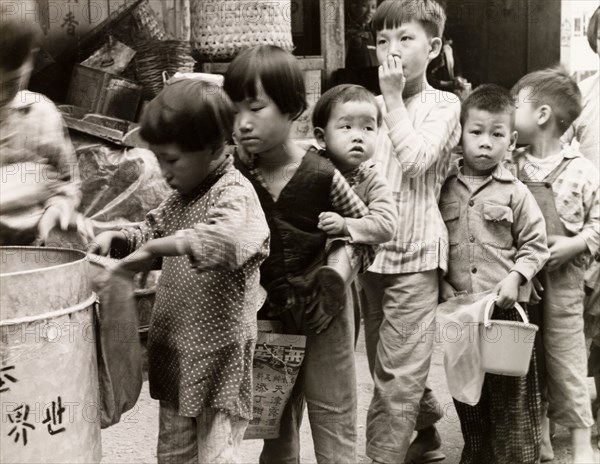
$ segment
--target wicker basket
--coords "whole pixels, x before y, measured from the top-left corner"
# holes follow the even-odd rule
[[[250,47],[267,44],[279,46],[289,51],[293,49],[291,29],[291,12],[289,0],[276,0],[269,2],[258,2],[254,0],[236,0],[223,2],[222,0],[199,0],[191,3],[191,42],[195,53],[200,60],[218,61],[231,59],[240,51]]]
[[[165,30],[164,25],[159,22],[154,12],[149,4],[148,0],[144,0],[132,13],[133,17],[140,36],[148,40],[167,40],[172,39],[171,35]]]
[[[170,75],[176,72],[192,72],[194,67],[195,61],[191,55],[191,48],[189,42],[172,40],[165,41],[145,41],[139,42],[136,46],[137,53],[135,57],[135,63],[137,80],[143,85],[143,96],[145,100],[153,99],[162,89],[164,85],[163,74],[165,72]]]
[[[501,320],[490,320],[498,297],[492,299],[487,303],[484,314],[483,332],[481,332],[480,344],[481,366],[485,372],[499,375],[523,377],[527,374],[530,364],[536,332],[538,331],[538,326],[530,324],[527,316],[523,309],[518,303],[514,303],[514,309],[517,310],[523,322]]]

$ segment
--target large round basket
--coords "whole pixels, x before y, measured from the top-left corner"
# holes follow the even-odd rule
[[[191,48],[189,42],[185,41],[171,40],[159,41],[152,40],[138,42],[136,46],[137,52],[135,59],[135,63],[137,80],[143,85],[143,95],[144,99],[149,100],[155,97],[162,89],[164,85],[163,74],[165,72],[170,75],[176,72],[192,72],[194,67],[195,61],[191,55]]]
[[[254,0],[236,0],[224,2],[220,0],[199,0],[191,3],[191,41],[195,56],[202,60],[215,61],[222,61],[231,59],[240,51],[254,46],[267,44],[279,46],[289,51],[293,49],[291,29],[291,2],[287,0],[276,0],[268,2],[258,2]]]

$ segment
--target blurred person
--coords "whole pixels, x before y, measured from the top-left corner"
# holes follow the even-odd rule
[[[79,175],[76,157],[60,112],[52,102],[43,95],[26,90],[34,62],[36,33],[28,23],[4,21],[0,38],[0,165],[2,176],[0,203],[0,245],[28,245],[46,242],[51,231],[56,228],[65,231],[77,220],[80,230],[84,229],[81,216],[76,213],[81,197]]]

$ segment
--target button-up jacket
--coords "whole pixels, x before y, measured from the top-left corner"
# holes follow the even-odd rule
[[[519,301],[528,302],[531,289],[530,280],[538,273],[549,258],[544,219],[534,198],[525,185],[518,180],[505,168],[499,165],[483,183],[475,183],[463,174],[459,164],[453,164],[441,193],[440,209],[449,234],[449,256],[447,280],[457,291],[476,293],[492,289],[511,271],[516,271],[524,277],[527,283],[520,288]]]

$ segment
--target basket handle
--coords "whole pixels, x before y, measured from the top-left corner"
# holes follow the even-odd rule
[[[492,323],[490,319],[491,316],[495,307],[495,304],[498,299],[498,296],[495,296],[488,301],[485,308],[484,313],[484,327],[488,328]],[[524,323],[528,324],[529,322],[528,318],[525,312],[519,303],[515,302],[514,307],[518,312],[522,319]]]

